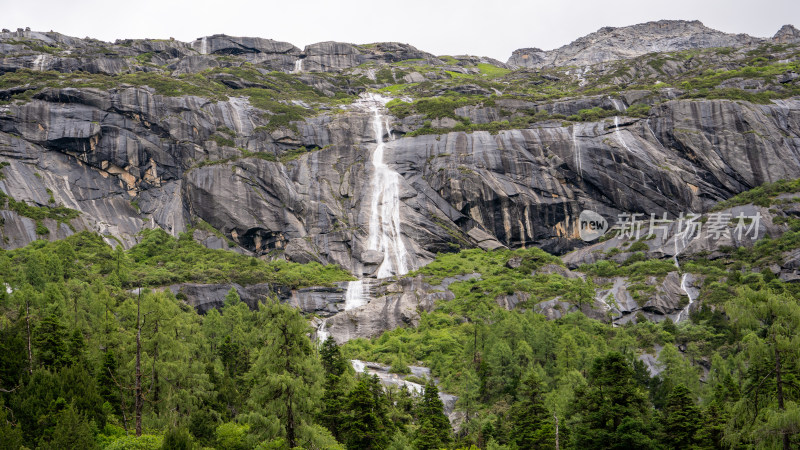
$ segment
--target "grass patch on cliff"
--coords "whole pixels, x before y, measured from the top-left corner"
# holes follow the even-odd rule
[[[563,265],[560,259],[537,248],[528,249],[508,250],[504,249],[491,251],[476,249],[464,250],[458,253],[439,253],[431,263],[413,272],[410,276],[423,275],[429,284],[440,284],[443,278],[476,273],[488,275],[495,272],[505,270],[507,262],[513,258],[520,258],[520,264],[517,271],[529,274],[533,270],[547,264]]]
[[[201,283],[215,283],[234,282],[245,285],[260,283],[268,283],[295,288],[314,286],[332,286],[335,282],[353,280],[352,276],[337,265],[323,265],[316,263],[301,264],[278,260],[269,262],[223,250],[211,250],[194,241],[189,233],[183,233],[176,239],[160,229],[142,230],[140,243],[130,249],[126,254],[130,261],[130,286],[138,285],[155,287],[184,282]]]
[[[42,207],[28,205],[25,201],[18,201],[2,191],[0,191],[0,209],[7,209],[15,212],[20,216],[29,218],[35,221],[36,225],[36,233],[41,236],[49,234],[49,229],[41,222],[47,218],[53,220],[60,224],[65,223],[72,229],[71,221],[79,216],[82,212],[61,206],[40,206]],[[51,203],[54,203],[51,191],[50,196]],[[0,169],[0,176],[2,172]]]
[[[502,77],[506,75],[511,72],[511,70],[495,66],[491,64],[485,63],[478,63],[477,66],[481,74],[485,75],[492,78],[497,78]]]
[[[743,205],[752,204],[765,207],[771,206],[777,202],[776,197],[781,194],[790,193],[800,193],[800,179],[782,180],[772,183],[767,183],[739,194],[727,200],[717,203],[710,211],[717,211]]]

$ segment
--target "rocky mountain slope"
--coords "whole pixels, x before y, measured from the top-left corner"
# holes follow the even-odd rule
[[[647,54],[709,48],[738,47],[770,42],[781,43],[800,43],[799,31],[791,25],[785,25],[770,39],[758,38],[743,34],[729,34],[706,27],[699,21],[661,20],[652,22],[617,28],[605,27],[557,49],[546,51],[536,48],[528,48],[515,50],[507,63],[512,67],[536,68],[568,66],[585,66],[609,61],[633,58]]]
[[[582,210],[592,210],[612,220],[622,213],[658,214],[706,211],[719,201],[764,183],[800,177],[800,92],[796,30],[785,26],[772,42],[715,32],[696,22],[659,22],[597,32],[560,51],[538,70],[516,70],[486,57],[434,56],[397,42],[361,45],[327,42],[300,48],[274,40],[214,35],[191,42],[128,40],[112,43],[22,30],[0,34],[0,158],[3,162],[2,247],[18,248],[38,238],[58,239],[86,228],[128,247],[137,242],[140,230],[157,226],[174,235],[189,230],[205,245],[269,258],[339,264],[359,278],[401,273],[424,266],[438,253],[470,248],[540,248],[559,255],[586,245],[579,237],[578,218]],[[575,57],[590,65],[575,70]],[[621,43],[640,40],[641,48]]]

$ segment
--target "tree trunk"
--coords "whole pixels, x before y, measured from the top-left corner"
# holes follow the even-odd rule
[[[555,424],[555,450],[559,450],[559,423],[558,418],[556,414],[554,414]]]
[[[32,364],[33,366],[32,357],[31,330],[30,323],[29,302],[26,298],[26,315],[27,337],[27,349],[28,353],[29,365],[28,369],[30,374],[32,374]]]
[[[150,402],[154,409],[157,416],[161,413],[160,412],[158,405],[160,393],[158,374],[157,368],[158,352],[158,341],[154,342],[153,357],[153,365],[151,389],[153,391],[153,395]],[[157,336],[159,326],[158,321],[156,321],[154,331]]]
[[[290,395],[287,404],[287,438],[290,448],[296,447],[295,424],[293,411],[292,406],[292,399]]]
[[[785,410],[783,388],[782,375],[781,354],[778,348],[778,345],[774,333],[773,335],[773,344],[775,347],[775,362],[776,384],[778,406],[781,411]],[[782,446],[784,450],[790,450],[790,443],[789,436],[785,430],[781,430],[782,438]]]
[[[135,377],[135,410],[136,432],[137,437],[141,436],[142,429],[141,425],[142,405],[143,401],[142,396],[142,388],[141,381],[142,377],[141,370],[141,327],[140,312],[141,292],[140,290],[137,302],[137,323],[136,346]]]

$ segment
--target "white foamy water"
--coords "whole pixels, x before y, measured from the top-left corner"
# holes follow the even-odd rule
[[[688,297],[689,301],[685,308],[679,313],[677,322],[679,322],[688,318],[689,312],[691,306],[694,301],[694,299],[687,286],[687,278],[689,274],[685,273],[682,278],[681,283],[681,288]]]
[[[202,39],[201,37],[201,44],[200,53],[204,55],[207,55],[208,53],[208,48],[207,37],[203,37]]]
[[[626,109],[623,102],[617,99],[614,99],[609,97],[609,99],[616,110],[620,112],[624,112]]]
[[[619,129],[619,117],[615,115],[614,119],[615,129],[615,136],[616,136],[618,140],[628,152],[633,153],[626,143],[622,134]]]
[[[301,73],[303,70],[303,60],[301,59],[297,59],[295,62],[293,73]]]
[[[354,369],[357,373],[362,373],[366,370],[366,366],[364,362],[359,360],[351,360],[351,363]]]
[[[372,126],[377,145],[372,155],[372,162],[374,173],[370,184],[371,194],[371,206],[369,224],[368,249],[377,251],[383,254],[384,258],[376,273],[377,278],[384,278],[408,273],[409,269],[407,249],[403,241],[401,231],[399,187],[400,183],[400,175],[389,167],[384,161],[385,144],[383,138],[385,133],[392,134],[388,124],[388,119],[381,114],[381,110],[389,99],[376,94],[369,94],[363,97],[364,102],[373,114]]]
[[[582,178],[582,171],[581,150],[580,145],[577,139],[577,124],[573,124],[572,137],[573,144],[575,153],[575,164],[578,171],[580,177]]]
[[[318,342],[321,343],[325,342],[330,335],[330,333],[326,331],[327,327],[327,319],[324,319],[321,323],[317,329],[316,335],[317,339]]]
[[[368,302],[369,298],[367,293],[366,286],[363,280],[357,280],[348,282],[345,298],[345,303],[344,310],[346,311],[354,309],[364,305]]]
[[[664,146],[656,135],[651,127],[650,123],[650,119],[648,118],[646,121],[647,127],[652,135],[662,148],[664,148]]]
[[[388,386],[392,385],[399,386],[404,386],[412,393],[420,395],[424,392],[424,387],[420,384],[404,380],[399,375],[390,373],[388,371],[388,366],[384,366],[373,363],[369,363],[373,368],[368,368],[366,363],[364,361],[356,360],[350,360],[351,364],[354,370],[358,373],[363,373],[377,375],[383,385]],[[377,370],[373,367],[380,367]]]
[[[34,60],[32,69],[36,71],[45,71],[46,67],[47,55],[43,54],[39,54]]]
[[[234,130],[238,133],[250,133],[253,128],[252,121],[251,123],[246,109],[249,104],[248,100],[246,98],[236,97],[232,97],[228,100],[231,107],[231,119],[234,125]],[[245,121],[248,121],[247,126],[245,125]]]

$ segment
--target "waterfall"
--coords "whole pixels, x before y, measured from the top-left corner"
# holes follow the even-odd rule
[[[573,124],[572,137],[573,144],[575,153],[575,164],[578,171],[580,177],[582,178],[582,166],[580,150],[580,145],[578,142],[576,134],[577,130],[577,124]]]
[[[294,69],[292,73],[301,73],[303,70],[303,60],[299,58],[295,61],[294,68]]]
[[[368,302],[368,295],[365,288],[366,288],[365,284],[363,280],[357,280],[348,282],[345,298],[345,303],[344,310],[346,311],[354,309],[364,305]]]
[[[317,340],[320,344],[326,341],[330,334],[327,330],[327,319],[323,319],[317,329],[316,334]]]
[[[633,153],[626,143],[620,131],[619,130],[619,116],[615,116],[614,118],[615,130],[615,136],[616,136],[618,140],[628,152]]]
[[[647,127],[652,135],[662,148],[666,148],[664,146],[658,138],[651,127],[650,123],[650,119],[648,118],[646,121]]]
[[[246,108],[249,104],[247,99],[239,97],[232,97],[228,100],[231,107],[231,119],[233,123],[235,133],[249,133],[252,129],[252,122],[250,122],[250,126],[246,129],[244,125],[244,119],[250,120],[246,110]]]
[[[617,99],[615,99],[608,97],[612,104],[615,109],[620,112],[624,112],[626,109],[623,102]]]
[[[404,386],[408,389],[410,393],[414,393],[420,395],[424,392],[424,387],[420,384],[404,380],[401,376],[388,372],[389,368],[373,363],[368,363],[372,366],[368,368],[366,362],[359,360],[350,360],[351,365],[356,373],[364,373],[377,376],[383,385],[388,386],[393,385],[400,386]],[[442,393],[440,393],[440,398],[442,398]]]
[[[383,140],[384,132],[384,118],[381,114],[380,110],[386,99],[376,95],[371,95],[366,99],[371,101],[369,108],[373,115],[373,131],[377,145],[372,155],[372,164],[375,170],[370,184],[371,194],[371,209],[369,223],[368,249],[383,253],[384,258],[377,271],[377,278],[383,278],[395,275],[403,275],[409,271],[408,262],[408,252],[402,239],[400,223],[400,202],[399,193],[400,175],[389,167],[384,161],[385,144]],[[387,125],[386,131],[390,132]]]
[[[47,55],[43,54],[39,54],[41,55],[37,55],[33,62],[33,66],[32,69],[38,71],[45,71],[45,67],[47,58]]]
[[[365,371],[366,367],[364,362],[359,360],[351,360],[351,363],[356,373],[362,373]]]
[[[208,48],[207,37],[203,37],[202,39],[201,37],[201,44],[200,53],[204,55],[207,55],[208,53]]]
[[[691,306],[694,301],[694,299],[688,289],[686,284],[687,278],[689,274],[685,273],[682,278],[681,283],[681,288],[686,294],[689,298],[689,302],[683,310],[679,313],[677,322],[681,322],[681,318],[688,318],[689,310]]]

